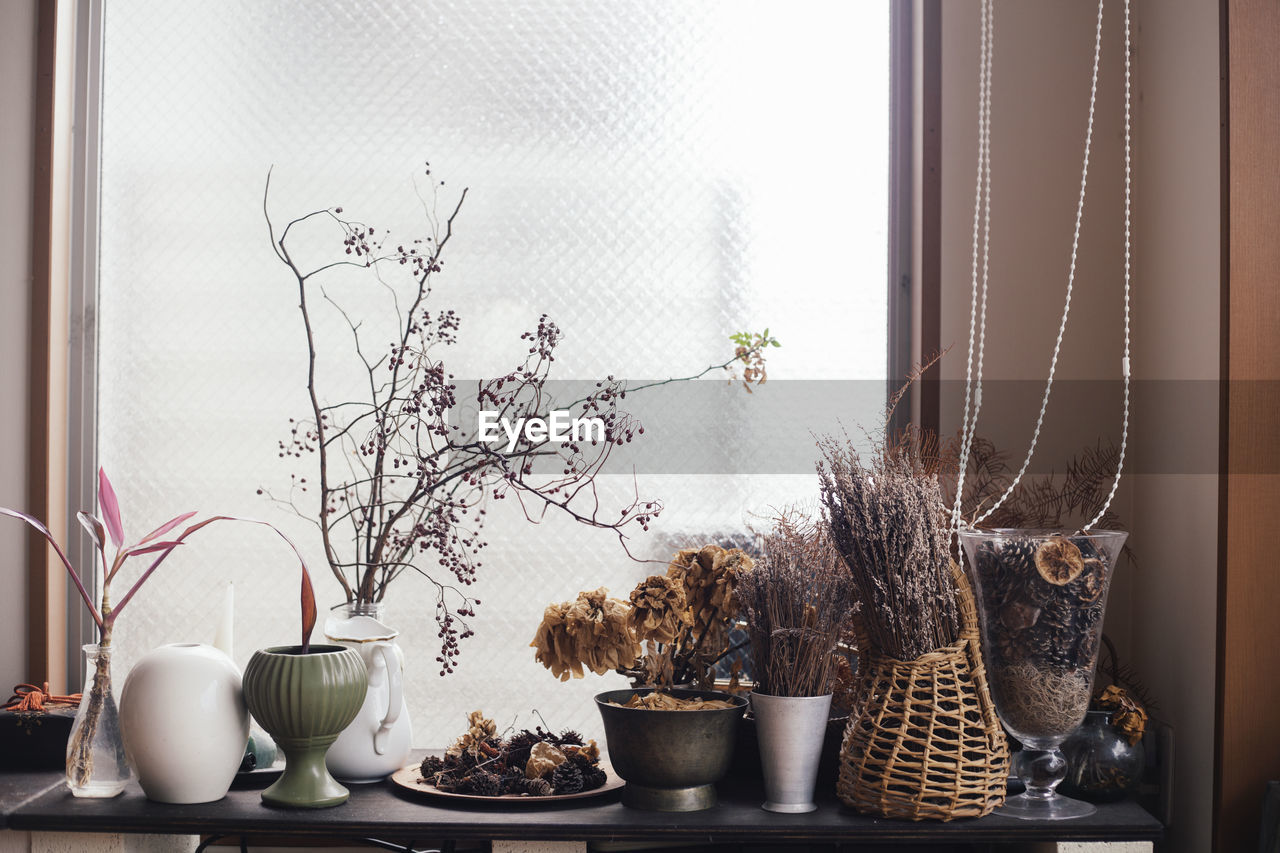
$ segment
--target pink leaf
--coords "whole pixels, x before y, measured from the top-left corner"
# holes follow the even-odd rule
[[[81,524],[94,540],[96,548],[100,550],[104,549],[106,534],[102,523],[95,517],[83,512],[78,512],[77,517]]]
[[[182,541],[162,541],[148,544],[141,543],[125,550],[129,556],[139,555],[172,549],[182,544]]]
[[[63,551],[58,545],[45,525],[30,515],[0,506],[0,515],[5,515],[22,521],[29,525],[39,532],[53,549],[63,564],[95,622],[101,630],[104,626],[103,619],[80,579],[79,575],[72,566]]]
[[[121,546],[124,540],[124,535],[118,501],[116,495],[104,471],[100,466],[98,496],[100,508],[112,540],[117,548]]]
[[[197,514],[193,511],[185,513],[174,518],[152,531],[140,540],[140,545],[148,542],[166,533]],[[139,550],[132,553],[144,553]]]
[[[110,617],[114,620],[152,574],[170,554],[173,550],[163,547],[180,543],[192,534],[217,521],[237,521],[263,526],[275,532],[290,548],[299,560],[301,575],[300,605],[301,619],[301,646],[303,654],[308,653],[311,635],[317,620],[317,607],[310,574],[303,557],[297,546],[280,530],[268,522],[254,519],[229,516],[215,516],[187,527],[174,542],[158,543],[151,550],[163,551],[143,573],[117,604]]]

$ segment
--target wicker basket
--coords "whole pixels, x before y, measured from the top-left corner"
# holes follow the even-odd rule
[[[867,650],[859,659],[859,696],[848,722],[841,750],[837,793],[844,803],[860,812],[894,818],[946,820],[986,815],[1004,801],[1009,767],[1008,745],[989,693],[980,650],[977,616],[971,589],[965,574],[952,564],[961,622],[961,640],[905,663]]]

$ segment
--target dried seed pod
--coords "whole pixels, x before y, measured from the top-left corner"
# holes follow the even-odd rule
[[[477,769],[470,774],[465,781],[471,793],[483,796],[499,796],[503,789],[503,783],[500,777],[483,769]]]
[[[441,772],[446,768],[443,759],[438,756],[432,755],[427,755],[420,764],[420,773],[425,780],[431,780],[436,774]]]
[[[454,792],[458,791],[460,783],[456,776],[452,773],[448,772],[438,772],[432,776],[430,781],[437,789],[447,792]]]
[[[1056,586],[1062,586],[1076,579],[1085,569],[1084,560],[1078,546],[1064,537],[1056,536],[1045,540],[1037,550],[1035,556],[1035,564],[1038,572],[1045,581]]]
[[[548,742],[539,742],[532,747],[530,757],[527,763],[525,773],[526,777],[531,779],[545,777],[557,767],[566,762],[567,758],[563,752]]]
[[[1104,589],[1105,567],[1101,560],[1095,559],[1085,559],[1084,564],[1085,569],[1079,579],[1080,588],[1078,597],[1081,602],[1087,604],[1092,604],[1098,601]]]
[[[1007,628],[1013,631],[1018,631],[1033,627],[1040,616],[1041,609],[1021,600],[1008,602],[999,610],[1000,622]]]

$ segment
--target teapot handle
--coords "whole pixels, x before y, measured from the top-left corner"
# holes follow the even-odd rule
[[[374,644],[373,652],[381,656],[383,666],[386,670],[389,691],[388,708],[374,737],[374,749],[376,754],[381,755],[385,753],[389,744],[391,728],[399,717],[403,702],[403,678],[395,646],[389,642],[381,641]]]

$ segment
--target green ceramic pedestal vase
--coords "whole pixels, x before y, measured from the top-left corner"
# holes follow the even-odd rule
[[[243,675],[243,693],[247,706],[259,725],[273,737],[287,758],[284,774],[261,794],[264,802],[272,805],[303,808],[323,808],[345,803],[350,793],[330,775],[324,762],[327,750],[360,710],[367,690],[367,673],[359,653],[337,645],[313,645],[305,656],[298,646],[276,647],[255,651]]]

